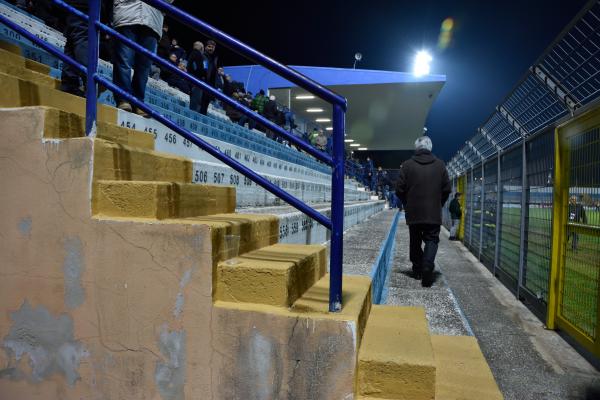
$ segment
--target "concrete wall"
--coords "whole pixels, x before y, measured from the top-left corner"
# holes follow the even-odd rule
[[[322,316],[290,318],[286,309],[265,309],[253,314],[236,307],[230,309],[214,307],[212,299],[214,262],[210,228],[200,222],[113,219],[106,220],[91,218],[90,201],[94,141],[87,138],[63,140],[42,139],[44,128],[43,111],[38,107],[15,110],[0,110],[0,184],[3,189],[0,207],[0,399],[232,399],[276,399],[284,392],[267,389],[263,378],[268,376],[281,383],[281,388],[299,394],[288,398],[335,399],[350,398],[353,390],[357,340],[355,322],[323,320]],[[292,368],[297,361],[302,359],[302,369]],[[277,350],[286,348],[285,343],[293,343],[284,353]]]

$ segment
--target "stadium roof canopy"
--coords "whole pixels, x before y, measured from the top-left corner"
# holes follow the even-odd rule
[[[346,137],[370,151],[377,150],[405,150],[413,148],[414,140],[423,133],[424,124],[430,109],[446,80],[445,75],[429,75],[417,77],[410,73],[386,71],[298,66],[291,67],[348,99],[348,110],[346,118]],[[247,90],[255,94],[261,89],[267,90],[276,96],[279,103],[289,106],[298,115],[307,120],[315,120],[319,118],[331,118],[331,106],[317,98],[303,98],[307,92],[261,66],[245,66],[225,67],[226,72],[232,76],[233,80],[243,82]],[[307,109],[322,109],[322,112],[308,112]],[[331,122],[321,122],[322,126],[330,126]]]

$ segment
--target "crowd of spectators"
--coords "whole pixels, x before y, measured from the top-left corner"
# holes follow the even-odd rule
[[[102,1],[101,20],[129,39],[166,60],[178,69],[186,72],[237,101],[293,135],[318,149],[331,154],[332,136],[321,128],[314,127],[311,132],[306,124],[300,132],[293,113],[289,108],[277,103],[275,96],[265,94],[264,89],[254,95],[245,89],[243,83],[234,81],[224,70],[219,61],[216,42],[212,40],[195,41],[189,53],[172,34],[162,12],[141,1],[133,0]],[[100,57],[113,63],[113,82],[127,93],[140,100],[144,100],[148,78],[161,79],[171,86],[190,96],[189,108],[206,116],[210,102],[216,106],[224,109],[225,113],[234,123],[264,132],[269,138],[290,145],[271,130],[258,124],[237,108],[217,101],[210,93],[197,87],[171,70],[152,63],[151,59],[141,56],[120,41],[103,35],[100,44]],[[70,13],[64,12],[50,0],[13,0],[17,6],[43,20],[48,25],[64,33],[66,40],[64,53],[82,64],[87,64],[87,24]],[[84,97],[86,81],[79,71],[65,63],[62,70],[61,90]],[[146,113],[115,93],[116,107],[147,117]],[[88,13],[88,0],[65,0],[68,4],[83,12]]]

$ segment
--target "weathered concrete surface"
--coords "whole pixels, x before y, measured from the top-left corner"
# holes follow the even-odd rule
[[[215,335],[220,340],[214,342],[213,365],[214,399],[248,400],[279,399],[315,400],[354,399],[358,345],[371,306],[370,281],[367,277],[349,276],[344,281],[344,309],[339,313],[328,313],[328,274],[296,301],[292,309],[248,303],[215,302],[212,324]]]
[[[433,400],[435,396],[436,371],[433,350],[424,310],[419,307],[400,307],[373,305],[359,352],[358,385],[360,395],[403,400]]]
[[[104,181],[95,182],[95,195],[92,206],[94,215],[124,217],[156,218],[156,219],[193,217],[224,213],[232,213],[235,209],[235,188],[226,186],[199,185],[188,183],[145,181]]]
[[[520,302],[480,263],[475,259],[461,243],[447,241],[448,233],[443,229],[437,261],[449,285],[452,289],[478,341],[482,351],[506,400],[591,400],[600,398],[600,374],[569,346],[556,332],[545,330],[543,324]]]
[[[366,221],[349,229],[344,235],[344,247],[343,251],[344,261],[344,274],[353,274],[369,276],[371,274],[373,266],[379,254],[381,248],[388,234],[395,214],[398,210],[384,210],[370,218]]]
[[[89,139],[41,140],[44,125],[43,112],[37,108],[15,111],[1,110],[0,181],[5,192],[0,198],[0,302],[0,392],[3,399],[25,399],[184,398],[201,398],[211,387],[209,370],[211,330],[212,253],[209,227],[199,223],[158,224],[151,221],[113,221],[92,219],[90,205],[93,141]]]
[[[423,288],[420,281],[412,278],[412,265],[409,259],[409,236],[408,227],[402,217],[398,224],[396,235],[396,243],[389,283],[388,296],[385,304],[412,306],[421,306],[425,308],[430,329],[433,334],[448,335],[470,335],[467,323],[463,319],[459,308],[452,292],[438,267],[435,273],[435,282],[431,288]],[[441,258],[441,253],[437,260]]]
[[[471,336],[447,336],[433,335],[431,339],[435,355],[436,375],[436,400],[454,400],[458,399],[465,400],[502,400],[503,396],[499,390],[488,365],[480,350],[477,340]]]
[[[215,300],[264,304],[276,306],[289,307],[307,290],[326,273],[327,265],[327,253],[325,247],[318,245],[275,244],[271,246],[265,247],[219,263],[217,270]]]
[[[280,398],[287,392],[299,399],[351,399],[355,383],[356,351],[370,305],[370,279],[361,276],[344,282],[344,313],[328,314],[328,275],[322,278],[288,309],[251,310],[238,303],[235,307],[213,306],[214,270],[217,261],[276,242],[279,228],[275,217],[225,214],[187,219],[101,218],[92,216],[91,204],[94,146],[102,141],[85,138],[62,140],[41,138],[44,131],[44,112],[38,108],[0,111],[0,183],[5,190],[0,200],[0,399],[170,399],[229,399],[231,389],[237,398]],[[266,363],[282,390],[271,397],[264,371],[256,368],[256,360]],[[240,236],[235,249],[230,249],[233,236]],[[151,172],[137,171],[152,180]],[[272,356],[285,349],[281,358]],[[175,176],[186,176],[174,170]]]
[[[16,107],[39,106],[41,105],[60,109],[80,115],[85,115],[85,98],[78,97],[43,85],[39,85],[33,82],[0,72],[0,107]],[[116,108],[98,104],[98,121],[114,123],[117,121],[117,110]]]

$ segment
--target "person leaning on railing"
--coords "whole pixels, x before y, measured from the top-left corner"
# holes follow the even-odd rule
[[[113,19],[113,27],[124,36],[150,51],[155,53],[157,49],[157,44],[162,35],[164,18],[163,13],[141,1],[135,0],[114,0]],[[113,83],[143,102],[145,97],[145,92],[152,62],[149,58],[137,55],[135,51],[119,40],[116,39],[113,63]],[[139,115],[148,116],[142,109],[133,109],[130,103],[114,94],[118,108],[127,111],[134,111]],[[165,0],[171,4],[174,0]],[[133,68],[133,77],[130,75]]]

